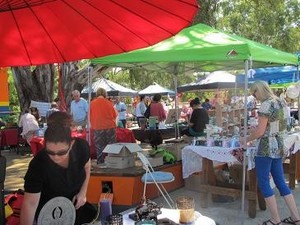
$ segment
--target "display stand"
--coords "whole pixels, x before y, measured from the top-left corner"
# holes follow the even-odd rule
[[[101,168],[92,170],[87,191],[87,199],[90,203],[97,204],[99,200],[101,193],[106,191],[105,188],[109,188],[112,193],[114,194],[113,205],[131,206],[140,203],[143,192],[143,188],[144,184],[142,183],[141,178],[145,171],[142,167],[133,167],[124,169],[119,169]],[[182,177],[182,166],[181,162],[175,162],[177,163],[154,167],[155,171],[161,171],[172,172],[175,178],[176,179],[172,182],[164,185],[167,191],[172,191],[180,188],[184,186],[184,181]],[[159,196],[159,193],[154,185],[148,185],[146,195],[150,199]]]
[[[230,107],[226,105],[221,105],[217,103],[215,107],[215,111],[216,125],[223,128],[223,131],[231,133],[233,132],[230,132],[232,127],[236,126],[240,128],[242,127],[242,121],[244,110],[244,108],[238,108]]]

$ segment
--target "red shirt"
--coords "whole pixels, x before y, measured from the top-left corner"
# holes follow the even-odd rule
[[[166,118],[166,114],[162,104],[160,102],[156,103],[158,102],[152,102],[150,106],[150,116],[157,116],[159,121],[160,122],[165,120]]]
[[[116,120],[117,114],[113,106],[112,102],[107,99],[102,97],[99,97],[91,101],[90,110],[90,116],[91,128],[94,130],[99,130],[115,128],[116,126]]]

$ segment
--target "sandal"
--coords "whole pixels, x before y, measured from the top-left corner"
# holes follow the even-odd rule
[[[288,224],[294,224],[297,225],[295,224],[300,223],[300,220],[293,220],[293,218],[292,217],[288,217],[284,219],[283,218],[282,222]]]
[[[282,223],[281,222],[277,223],[275,223],[272,221],[271,220],[271,219],[268,220],[263,222],[261,225],[281,225]],[[283,221],[282,220],[282,222],[283,222]]]

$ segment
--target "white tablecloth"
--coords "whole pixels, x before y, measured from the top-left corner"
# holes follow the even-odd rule
[[[238,148],[226,148],[214,146],[213,147],[188,145],[182,149],[182,164],[183,178],[187,178],[193,173],[202,171],[202,157],[207,158],[214,161],[214,166],[221,163],[241,163],[246,154],[247,158],[248,171],[255,168],[254,160],[256,148],[254,147],[248,147],[246,153],[244,154],[243,150]],[[287,134],[284,140],[284,147],[287,156],[291,154],[295,154],[300,148],[300,134],[298,131],[297,133]]]
[[[171,209],[161,208],[162,214],[158,215],[158,219],[167,218],[173,221],[178,224],[179,224],[179,211],[175,209]],[[216,225],[215,221],[212,219],[208,217],[202,215],[198,212],[195,212],[195,217],[196,219],[194,224],[197,225]],[[130,211],[130,212],[123,214],[123,225],[134,225],[134,221],[133,220],[129,218],[129,214],[133,213],[133,211]]]
[[[185,178],[189,177],[193,173],[202,171],[202,157],[209,158],[207,159],[213,160],[215,166],[222,163],[229,163],[238,162],[238,160],[230,153],[235,149],[233,148],[214,147],[200,146],[196,146],[188,145],[182,149],[182,164],[183,178]]]

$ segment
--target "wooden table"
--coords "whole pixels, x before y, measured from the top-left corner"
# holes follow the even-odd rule
[[[300,147],[300,133],[298,132],[294,132],[296,133],[289,134],[284,140],[285,149],[288,149],[288,153],[289,155],[287,159],[289,159],[284,161],[284,170],[287,175],[288,173],[289,179],[289,187],[292,189],[296,188],[295,187],[295,183],[296,179],[299,183],[300,179],[300,151],[299,153]]]
[[[284,170],[287,175],[288,173],[289,181],[289,186],[291,189],[295,189],[295,181],[300,182],[300,151],[298,151],[294,154],[292,154],[287,158],[289,159],[288,162],[284,162]]]
[[[201,205],[204,208],[208,206],[208,198],[209,194],[215,194],[228,196],[235,197],[241,196],[242,192],[241,185],[227,184],[223,183],[221,184],[216,181],[216,174],[215,176],[213,161],[217,160],[221,162],[236,162],[237,160],[231,153],[234,149],[218,147],[194,146],[186,146],[182,151],[182,155],[183,173],[186,178],[188,174],[185,170],[185,165],[197,164],[200,167],[196,168],[190,168],[191,172],[197,172],[202,171],[203,177],[202,185],[201,183],[199,189],[201,193],[202,198]],[[248,171],[247,177],[248,177],[247,181],[245,196],[248,201],[248,214],[250,218],[256,218],[256,205],[258,200],[260,209],[265,210],[266,206],[263,198],[258,190],[256,178],[255,169],[251,169],[253,170]]]

